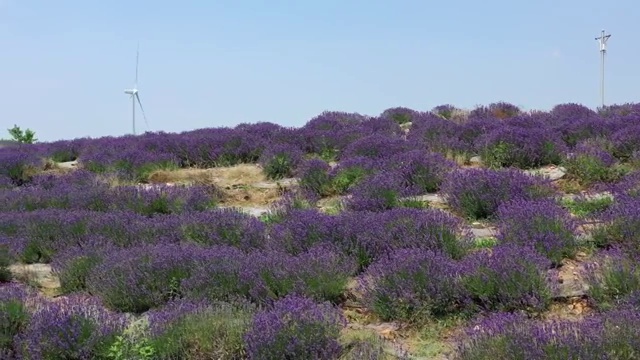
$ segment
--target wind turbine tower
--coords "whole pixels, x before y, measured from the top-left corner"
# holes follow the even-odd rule
[[[139,52],[139,45],[136,54],[136,69],[135,82],[133,88],[124,90],[124,93],[130,95],[132,102],[132,123],[133,135],[136,135],[136,101],[140,107],[146,125],[148,126],[147,120],[140,100],[138,88],[138,74]]]
[[[599,41],[601,57],[601,105],[603,108],[605,104],[604,95],[604,84],[605,78],[604,74],[605,66],[606,42],[611,36],[611,34],[606,35],[604,29],[603,29],[600,37],[597,37],[594,39]]]

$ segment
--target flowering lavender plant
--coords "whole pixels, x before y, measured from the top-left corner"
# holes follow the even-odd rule
[[[640,348],[638,329],[640,318],[636,311],[626,309],[600,315],[590,316],[578,321],[568,320],[553,320],[549,321],[529,320],[525,315],[501,312],[493,314],[472,323],[457,339],[457,359],[463,360],[482,359],[531,359],[535,360],[550,359],[554,360],[575,359],[633,359]]]
[[[526,128],[518,126],[506,125],[495,129],[477,140],[476,146],[479,150],[484,163],[491,167],[497,168],[514,166],[521,168],[532,168],[552,164],[559,164],[566,150],[566,146],[562,140],[547,129],[543,128]]]
[[[266,227],[261,221],[250,215],[231,209],[215,209],[207,212],[188,212],[179,216],[179,227],[181,231],[182,238],[187,239],[196,243],[208,246],[215,245],[225,245],[234,246],[246,251],[253,249],[265,247],[265,236]]]
[[[50,359],[94,359],[103,357],[107,350],[108,346],[118,333],[123,330],[127,319],[121,315],[112,313],[104,309],[98,300],[92,298],[75,296],[53,301],[42,301],[32,315],[28,325],[23,332],[16,337],[16,345],[17,351],[23,358]]]
[[[414,117],[412,125],[407,135],[407,139],[413,148],[422,148],[430,151],[444,153],[462,153],[467,150],[466,146],[462,140],[460,134],[462,126],[431,113],[420,113],[418,116]]]
[[[14,184],[21,185],[28,182],[35,171],[34,170],[41,168],[44,162],[26,146],[19,146],[12,148],[6,148],[0,149],[0,175],[10,178]]]
[[[111,254],[109,261],[100,263],[91,271],[86,283],[89,292],[100,297],[108,307],[125,312],[141,313],[148,310],[162,305],[172,299],[180,296],[181,282],[185,279],[189,278],[195,269],[195,265],[203,263],[217,253],[216,248],[208,251],[193,245],[159,244],[151,246],[142,246],[118,251]]]
[[[422,210],[405,208],[399,208],[376,213],[346,213],[338,218],[341,225],[339,245],[352,257],[356,258],[361,269],[365,268],[371,263],[399,249],[421,249],[437,251],[441,251],[455,259],[460,259],[465,255],[472,245],[472,236],[461,219],[455,217],[441,210],[431,209]]]
[[[248,358],[252,360],[309,359],[327,360],[336,359],[343,351],[338,339],[340,331],[347,323],[339,311],[328,304],[318,304],[307,298],[295,296],[289,296],[274,303],[272,308],[261,311],[257,313],[249,330],[245,336],[246,348]]]
[[[640,290],[640,267],[637,261],[637,256],[630,256],[615,248],[600,253],[598,259],[590,262],[585,268],[585,278],[589,286],[588,294],[593,305],[601,309],[607,310],[627,300],[628,296],[632,295]]]
[[[277,144],[270,147],[265,150],[259,160],[264,172],[268,178],[277,180],[280,179],[293,176],[303,157],[303,151],[295,146],[283,144]]]
[[[442,185],[442,189],[449,203],[454,210],[469,218],[477,219],[493,217],[500,205],[508,200],[533,200],[552,196],[554,192],[546,180],[536,177],[527,175],[513,169],[496,170],[486,169],[465,169],[451,172],[446,177]]]
[[[353,157],[342,161],[328,173],[332,181],[332,189],[338,194],[344,194],[351,190],[356,185],[369,176],[377,172],[383,165],[384,160],[378,160],[360,156],[361,157]]]
[[[7,284],[0,283],[0,355],[3,355],[2,351],[5,351],[7,358],[16,350],[14,346],[14,337],[24,331],[29,322],[30,315],[25,304],[27,297],[31,296],[31,291],[22,285],[13,283]]]
[[[463,289],[458,280],[459,269],[456,263],[446,255],[429,250],[417,249],[400,249],[370,265],[363,275],[359,278],[359,284],[364,294],[365,304],[384,320],[422,321],[435,316],[439,316],[458,311],[464,299]]]
[[[332,216],[322,213],[315,209],[293,209],[286,214],[279,223],[273,225],[269,232],[269,236],[268,247],[273,250],[286,252],[291,254],[296,255],[308,250],[316,244],[321,243],[335,243],[339,237],[338,226],[338,219]]]
[[[250,286],[249,295],[254,301],[260,303],[294,294],[306,296],[321,301],[339,302],[343,295],[349,278],[355,273],[356,265],[354,260],[346,256],[334,246],[327,244],[319,244],[296,256],[278,251],[257,251],[248,255],[241,276],[241,283]]]
[[[329,174],[330,166],[323,160],[315,158],[303,162],[299,170],[300,177],[299,186],[306,192],[308,192],[315,196],[329,196],[333,191],[332,184],[332,180]]]
[[[344,151],[340,156],[340,160],[342,160],[357,157],[364,157],[376,159],[386,158],[395,154],[403,152],[409,149],[410,144],[400,137],[394,136],[387,136],[379,134],[372,134],[355,141],[346,147]]]
[[[592,142],[582,142],[577,144],[571,155],[563,162],[569,176],[576,179],[586,186],[599,182],[613,182],[619,180],[625,173],[624,169],[616,166],[617,161],[610,153],[598,146]]]
[[[507,243],[533,247],[541,254],[545,256],[558,266],[564,258],[572,258],[575,254],[579,245],[575,235],[578,224],[567,211],[551,200],[539,200],[533,201],[522,200],[504,203],[497,210],[499,226],[498,240],[502,243]]]
[[[629,254],[636,255],[640,255],[640,198],[626,198],[622,197],[600,216],[602,223],[593,232],[592,236],[594,241],[597,246],[604,247],[616,246],[622,249]]]
[[[411,193],[420,194],[438,191],[444,178],[447,173],[454,170],[457,166],[455,162],[447,159],[442,155],[438,153],[433,153],[422,150],[415,150],[404,153],[398,154],[389,158],[387,168],[399,170],[402,181]]]
[[[397,171],[383,171],[372,176],[357,184],[352,190],[351,197],[347,202],[347,207],[354,211],[385,211],[401,205],[401,198],[405,196],[412,195],[406,185],[404,184],[400,175]]]
[[[100,237],[93,237],[81,246],[73,246],[63,250],[57,254],[51,265],[53,271],[58,277],[60,281],[61,292],[66,294],[86,290],[87,286],[87,278],[93,269],[106,259],[109,254],[119,250],[107,239]]]
[[[503,120],[511,118],[516,116],[520,114],[521,110],[515,105],[509,103],[503,102],[495,102],[497,103],[492,103],[487,106],[480,106],[471,111],[469,115],[470,117],[479,118],[489,118],[497,120]]]
[[[465,258],[462,264],[462,284],[477,307],[482,310],[502,310],[506,311],[523,310],[538,312],[545,310],[550,303],[551,297],[551,290],[547,283],[546,274],[552,262],[536,253],[532,248],[523,246],[509,244],[496,246],[489,251],[480,251],[472,254]]]
[[[380,116],[382,118],[386,118],[391,119],[395,122],[399,124],[403,124],[411,122],[418,113],[414,110],[402,107],[394,107],[396,108],[391,108],[384,110]]]
[[[628,125],[619,127],[611,136],[611,140],[614,145],[613,154],[617,159],[626,160],[632,156],[633,152],[640,149],[640,125]]]

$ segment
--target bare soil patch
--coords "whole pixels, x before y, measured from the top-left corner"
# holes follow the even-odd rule
[[[290,179],[284,179],[280,181],[271,181],[266,178],[261,167],[255,164],[240,164],[235,166],[204,169],[159,170],[152,173],[148,179],[149,183],[156,184],[176,183],[196,185],[215,186],[224,192],[223,205],[228,206],[248,207],[257,206],[266,206],[280,199],[286,188],[292,186],[295,182]]]

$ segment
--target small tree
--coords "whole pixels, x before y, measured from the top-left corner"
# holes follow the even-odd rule
[[[38,140],[35,137],[35,132],[29,129],[23,130],[15,124],[14,127],[8,130],[9,133],[14,140],[18,142],[23,143],[32,144]]]

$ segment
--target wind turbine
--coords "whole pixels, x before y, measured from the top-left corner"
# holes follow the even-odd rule
[[[135,121],[136,111],[136,100],[140,108],[146,125],[148,126],[147,120],[140,100],[138,88],[137,89],[138,81],[138,74],[139,52],[139,45],[136,54],[136,73],[134,87],[131,89],[126,89],[124,94],[129,94],[132,101],[132,119],[133,135],[136,135],[136,125]]]

